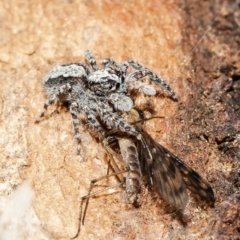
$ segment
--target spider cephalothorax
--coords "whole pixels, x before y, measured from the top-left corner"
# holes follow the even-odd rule
[[[154,87],[138,80],[146,76],[153,82],[168,92],[169,95],[175,100],[177,99],[175,94],[169,86],[154,73],[145,67],[134,61],[128,61],[121,63],[117,63],[110,59],[104,59],[102,62],[103,69],[99,69],[92,54],[87,50],[85,54],[86,63],[74,63],[66,64],[54,67],[46,76],[44,80],[44,86],[45,92],[48,98],[44,105],[44,109],[40,116],[43,116],[49,105],[53,104],[60,105],[65,102],[69,102],[69,109],[72,116],[76,140],[80,143],[79,126],[81,123],[77,116],[81,113],[85,116],[87,122],[94,130],[102,135],[105,133],[105,128],[109,129],[116,128],[131,135],[137,136],[138,132],[134,127],[130,125],[122,118],[121,113],[130,111],[134,105],[133,101],[129,95],[133,89],[137,89],[148,95],[155,95],[156,91]],[[130,65],[136,71],[128,71]]]

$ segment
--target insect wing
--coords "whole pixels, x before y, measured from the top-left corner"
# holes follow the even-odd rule
[[[178,209],[183,209],[186,205],[188,200],[186,188],[199,196],[206,201],[209,205],[213,206],[215,200],[213,191],[211,187],[207,181],[201,177],[198,173],[188,166],[182,161],[177,157],[165,148],[153,140],[149,134],[143,130],[141,131],[143,139],[138,143],[138,148],[140,152],[141,150],[140,158],[143,174],[147,174],[154,188],[165,200]]]
[[[171,160],[181,173],[183,179],[188,189],[195,194],[199,196],[203,199],[211,206],[213,206],[215,201],[214,193],[209,183],[198,174],[198,173],[188,166],[182,161],[177,157],[166,149],[160,145],[160,146],[165,154],[169,154]]]
[[[145,175],[150,183],[158,194],[166,201],[171,205],[177,209],[184,209],[188,201],[188,196],[185,182],[184,182],[180,171],[174,163],[172,155],[168,154],[168,151],[160,145],[153,140],[145,131],[141,131],[142,135],[142,139],[138,141],[138,145],[139,159],[143,175]]]

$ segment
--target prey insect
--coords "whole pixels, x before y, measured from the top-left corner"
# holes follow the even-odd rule
[[[103,144],[111,160],[111,164],[113,165],[114,173],[97,179],[100,180],[113,176],[119,176],[120,183],[109,187],[107,189],[122,185],[125,187],[127,202],[136,206],[140,206],[140,200],[141,188],[143,185],[143,177],[147,180],[148,185],[157,192],[159,196],[177,210],[184,210],[188,202],[188,194],[187,190],[189,190],[195,195],[199,197],[206,202],[209,206],[213,206],[215,200],[213,191],[209,183],[190,167],[186,165],[183,161],[157,142],[145,131],[140,123],[145,120],[139,118],[144,116],[141,110],[132,109],[130,113],[126,114],[128,119],[132,119],[132,115],[136,121],[136,115],[138,119],[133,125],[141,135],[141,138],[134,137],[121,132],[117,129],[108,132]],[[83,222],[85,217],[87,207],[90,197],[104,191],[104,189],[97,192],[90,193],[95,182],[94,180],[88,194],[82,199],[87,201],[83,216]],[[115,163],[119,163],[124,168],[123,170]],[[123,173],[127,173],[125,177],[121,177]]]
[[[207,181],[201,177],[198,173],[188,166],[180,159],[164,147],[155,141],[144,129],[141,124],[133,124],[142,137],[138,138],[131,136],[126,137],[131,140],[131,144],[128,145],[120,144],[127,135],[119,132],[112,135],[119,142],[118,146],[122,155],[122,156],[129,165],[130,173],[132,170],[132,176],[130,177],[126,176],[126,181],[130,182],[130,178],[133,186],[138,182],[141,182],[141,175],[146,178],[148,183],[165,201],[178,210],[182,210],[185,208],[188,201],[188,196],[187,189],[204,200],[211,206],[213,206],[215,199],[213,190]],[[134,143],[137,149],[137,154],[122,154],[125,152],[130,152],[129,148],[133,149]],[[137,164],[139,163],[141,174],[135,170]],[[137,156],[138,156],[138,160],[131,161]],[[133,193],[137,195],[137,192]]]

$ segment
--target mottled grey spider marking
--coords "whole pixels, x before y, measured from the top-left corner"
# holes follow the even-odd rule
[[[59,106],[67,102],[69,107],[69,110],[73,119],[74,135],[78,143],[78,154],[80,150],[80,145],[81,140],[79,130],[81,122],[78,116],[80,113],[84,115],[87,123],[95,131],[104,136],[106,129],[111,129],[115,128],[132,136],[138,136],[138,131],[124,120],[121,113],[130,111],[133,107],[134,103],[129,94],[132,89],[138,89],[148,95],[153,95],[157,92],[154,87],[138,80],[146,76],[153,82],[168,92],[171,97],[175,100],[177,99],[175,94],[169,86],[155,74],[145,67],[133,61],[127,61],[122,63],[118,63],[111,59],[103,59],[102,64],[103,68],[99,70],[95,59],[89,50],[85,50],[85,63],[72,63],[54,67],[44,78],[44,86],[45,92],[48,98],[44,104],[44,108],[40,116],[43,117],[49,105],[55,104]],[[132,66],[136,71],[128,73],[129,66]]]
[[[87,72],[89,72],[89,71],[88,67],[82,64],[76,63],[71,63],[73,64],[68,64],[57,66],[54,68],[45,76],[44,81],[45,83],[50,82],[50,79],[56,79],[60,77],[67,78],[87,77]]]
[[[88,66],[80,63],[74,63],[70,64],[66,64],[59,66],[54,67],[45,77],[44,80],[44,88],[45,92],[48,97],[48,98],[44,105],[44,109],[41,114],[40,116],[43,117],[48,106],[52,104],[58,104],[58,105],[63,102],[65,102],[68,97],[69,93],[74,85],[79,84],[83,85],[84,81],[86,81],[87,76],[90,72]]]
[[[107,58],[106,58],[102,60],[102,64],[104,68],[108,68],[112,66],[116,67],[117,68],[118,68],[122,65],[118,63],[111,59]]]

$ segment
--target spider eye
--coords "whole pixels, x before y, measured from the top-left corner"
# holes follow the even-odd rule
[[[120,83],[116,83],[116,88],[114,89],[119,89],[120,87]]]
[[[112,84],[110,90],[114,91],[118,89],[119,89],[120,85],[120,83],[116,83],[116,82]]]
[[[109,80],[108,83],[107,89],[113,91],[114,91],[118,89],[119,89],[120,85],[120,83],[113,80]]]

